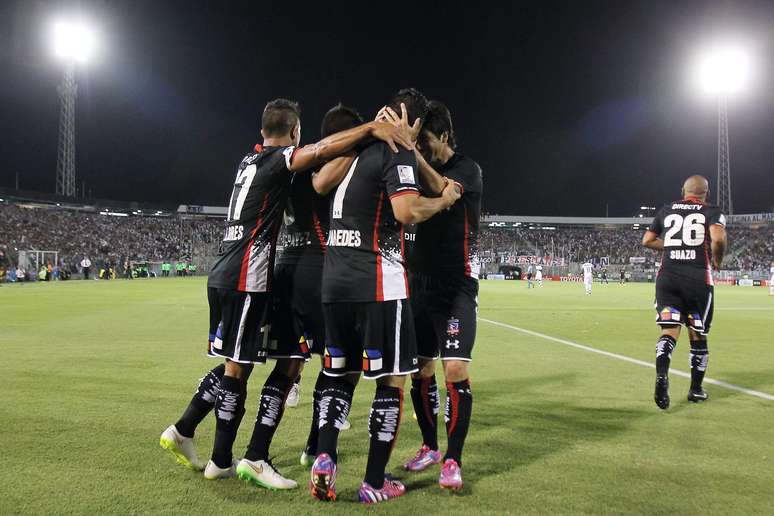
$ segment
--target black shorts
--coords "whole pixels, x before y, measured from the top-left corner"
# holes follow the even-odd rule
[[[362,302],[324,303],[323,308],[326,327],[326,343],[324,357],[324,374],[331,376],[342,376],[346,374],[363,372],[365,378],[373,379],[394,375],[406,375],[417,371],[418,362],[411,304],[406,299],[380,302]]]
[[[670,273],[666,271],[660,271],[656,281],[656,298],[657,324],[663,327],[671,327],[684,325],[702,335],[708,335],[712,322],[714,307],[714,287],[701,280],[694,280]]]
[[[322,355],[324,348],[325,325],[322,311],[321,290],[322,261],[319,268],[306,265],[282,264],[275,266],[272,287],[274,299],[273,298],[272,321],[268,349],[269,358],[297,358],[309,360],[311,353]]]
[[[244,363],[265,363],[267,356],[266,347],[268,343],[268,318],[270,306],[270,294],[265,292],[251,293],[219,288],[208,288],[208,298],[210,306],[210,321],[217,319],[219,314],[219,322],[208,350],[210,356],[225,358],[235,362]]]
[[[465,277],[456,279],[415,274],[411,277],[411,299],[415,323],[418,353],[421,358],[434,359],[471,361],[476,334],[478,282],[474,279]]]

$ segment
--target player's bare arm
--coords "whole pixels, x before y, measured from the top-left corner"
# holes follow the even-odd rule
[[[657,233],[650,231],[646,231],[643,237],[642,242],[643,246],[658,251],[663,251],[664,247],[664,243]]]
[[[297,172],[312,169],[349,151],[358,143],[369,138],[373,138],[383,141],[388,144],[393,151],[397,153],[399,145],[409,150],[413,150],[414,146],[409,137],[401,128],[386,122],[373,121],[348,130],[337,133],[327,137],[314,144],[308,145],[298,149],[294,154],[290,166],[290,171]]]
[[[712,262],[713,267],[715,270],[719,270],[721,266],[727,246],[727,237],[725,227],[719,224],[712,224],[709,229],[711,240]]]
[[[356,156],[353,152],[352,154],[338,157],[328,162],[317,172],[312,175],[312,184],[315,191],[320,195],[326,195],[332,190],[338,186],[346,175]]]
[[[437,213],[451,206],[461,197],[458,189],[454,183],[448,182],[440,197],[430,198],[421,196],[416,193],[395,196],[391,198],[391,204],[396,219],[403,224],[413,224],[420,223],[430,218]]]

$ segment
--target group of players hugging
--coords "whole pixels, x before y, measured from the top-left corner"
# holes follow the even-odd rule
[[[269,458],[269,448],[284,411],[286,399],[310,355],[320,354],[323,366],[314,386],[312,424],[301,464],[311,469],[309,484],[312,496],[325,501],[335,500],[339,433],[346,424],[355,389],[361,376],[377,382],[368,420],[370,440],[365,474],[358,500],[371,505],[405,494],[405,486],[386,472],[403,412],[403,392],[406,376],[411,376],[411,396],[424,443],[404,467],[417,472],[441,463],[439,486],[448,489],[462,488],[462,451],[471,418],[472,395],[468,369],[475,338],[479,267],[477,246],[483,175],[478,164],[457,152],[450,113],[443,103],[429,100],[416,89],[403,89],[395,94],[371,122],[364,123],[356,110],[339,104],[325,114],[320,142],[300,147],[300,112],[297,103],[279,98],[268,103],[262,113],[262,142],[240,162],[228,208],[227,225],[217,261],[210,271],[207,288],[210,311],[209,354],[226,360],[205,374],[181,418],[163,432],[159,443],[183,464],[210,479],[236,477],[267,489],[293,489],[298,483],[281,475]],[[268,357],[276,362],[262,388],[256,420],[244,458],[235,460],[231,450],[245,410],[248,379],[254,365],[264,363]],[[212,456],[206,465],[198,459],[193,443],[195,429],[212,410],[217,421]],[[445,417],[448,445],[445,455],[439,450],[437,421],[440,403],[434,363],[440,357],[447,390]],[[284,237],[277,242],[284,223]]]
[[[442,102],[429,101],[415,88],[398,91],[370,122],[365,123],[355,109],[338,104],[324,115],[321,141],[300,148],[300,112],[297,103],[282,98],[269,102],[262,113],[262,142],[240,162],[229,205],[225,235],[208,281],[210,316],[209,354],[226,360],[205,374],[181,418],[163,432],[159,443],[187,467],[203,472],[206,479],[237,477],[262,488],[293,489],[298,483],[282,476],[269,458],[269,449],[290,392],[311,354],[321,355],[322,367],[314,386],[312,424],[300,463],[311,470],[308,486],[314,498],[335,501],[339,433],[347,424],[354,391],[361,376],[377,382],[367,424],[370,438],[365,475],[359,489],[359,502],[373,505],[405,494],[405,486],[386,471],[402,417],[404,380],[411,375],[411,399],[424,443],[403,468],[419,472],[440,463],[439,486],[446,489],[462,489],[462,450],[471,420],[472,394],[468,370],[475,338],[479,268],[477,244],[482,191],[482,172],[477,163],[457,152],[450,112]],[[664,252],[656,286],[656,307],[662,334],[657,343],[655,401],[662,410],[669,407],[668,369],[683,323],[690,333],[691,386],[687,399],[696,402],[708,399],[701,383],[708,364],[707,338],[713,315],[712,269],[720,266],[725,248],[725,219],[717,208],[705,203],[709,186],[702,176],[690,176],[683,185],[683,198],[661,208],[643,239],[644,246]],[[254,366],[269,358],[276,362],[262,389],[253,431],[243,459],[235,459],[231,450],[245,410],[248,379]],[[197,427],[213,409],[217,422],[211,458],[205,466],[199,459],[192,442]],[[440,357],[446,386],[445,422],[448,444],[444,454],[439,450],[437,420],[440,403],[434,365]],[[277,243],[284,223],[284,237]]]

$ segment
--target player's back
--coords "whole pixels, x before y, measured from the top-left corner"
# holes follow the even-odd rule
[[[322,265],[329,226],[328,198],[317,194],[312,184],[311,173],[297,173],[292,176],[289,194],[284,212],[285,230],[280,243],[281,247],[277,259],[277,265],[308,265],[322,268]]]
[[[712,286],[710,238],[710,226],[717,224],[725,227],[725,218],[718,207],[704,203],[697,199],[687,198],[664,205],[656,214],[649,230],[657,234],[663,239],[664,248],[659,275],[663,272],[691,280],[702,281]]]
[[[408,296],[407,280],[402,251],[404,243],[401,224],[394,217],[390,198],[409,193],[416,195],[418,191],[415,177],[416,161],[413,152],[402,149],[396,154],[383,142],[374,142],[360,152],[342,181],[334,192],[330,205],[330,227],[327,243],[323,280],[323,302],[362,302],[404,299]]]
[[[264,147],[257,145],[254,153],[249,154],[240,162],[228,208],[225,234],[221,243],[218,257],[209,274],[208,285],[212,287],[232,289],[249,292],[269,291],[270,287],[276,240],[290,184],[291,174],[288,170],[290,158],[296,147]]]
[[[582,265],[582,266],[584,277],[591,277],[592,275],[593,269],[593,265],[587,262]]]

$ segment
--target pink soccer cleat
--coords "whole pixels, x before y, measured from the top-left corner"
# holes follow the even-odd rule
[[[441,461],[441,456],[440,451],[436,451],[432,450],[427,446],[423,444],[421,448],[417,451],[415,455],[411,460],[404,464],[404,468],[409,471],[416,472],[422,471],[432,465],[437,464]]]
[[[375,504],[404,495],[406,490],[404,485],[399,481],[395,479],[389,474],[385,474],[384,486],[380,489],[375,489],[366,482],[362,482],[359,491],[359,502],[366,504]]]
[[[335,484],[336,482],[336,473],[337,469],[336,465],[328,454],[322,453],[316,457],[311,470],[311,478],[309,484],[312,496],[322,501],[336,501],[336,496]]]
[[[454,459],[446,459],[443,464],[439,479],[439,484],[442,489],[460,490],[463,487],[463,483],[461,473],[461,468]]]

